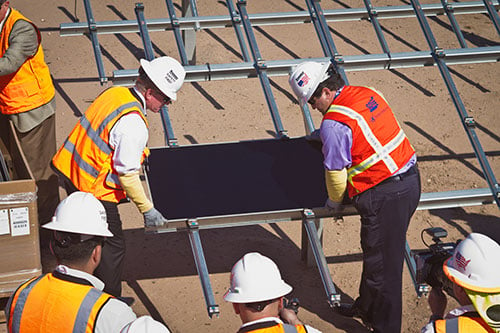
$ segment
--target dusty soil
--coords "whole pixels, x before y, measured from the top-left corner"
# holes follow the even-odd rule
[[[281,268],[284,279],[294,286],[293,296],[300,298],[302,308],[298,314],[304,322],[325,332],[366,332],[360,322],[339,317],[329,308],[317,269],[306,267],[300,259],[301,225],[299,221],[267,225],[220,229],[200,232],[216,301],[220,306],[220,318],[209,319],[186,233],[145,235],[141,216],[132,204],[120,205],[128,247],[123,285],[125,296],[134,296],[137,301],[133,307],[138,315],[149,314],[166,324],[172,332],[195,332],[201,329],[207,332],[236,331],[240,323],[232,308],[222,297],[229,284],[229,272],[234,262],[247,252],[258,251],[274,259]],[[437,68],[426,67],[379,71],[347,72],[350,84],[369,85],[377,88],[385,94],[418,154],[424,193],[487,187],[472,148]],[[269,138],[276,134],[258,79],[191,83],[184,85],[170,111],[174,131],[181,145]],[[42,30],[43,46],[57,89],[57,138],[60,145],[77,121],[77,117],[105,87],[100,85],[90,40],[87,36],[59,37],[58,25],[77,19],[86,21],[83,2],[49,0],[43,1],[14,0],[10,3],[35,22]],[[467,110],[478,124],[476,131],[495,173],[500,176],[500,87],[498,62],[451,66],[452,76]],[[361,270],[361,251],[359,243],[359,218],[346,217],[344,222],[326,221],[324,233],[324,252],[334,281],[345,302],[356,298]],[[497,205],[470,207],[416,212],[409,228],[408,239],[411,248],[423,248],[419,231],[432,225],[448,229],[450,242],[462,238],[470,232],[482,232],[500,242],[500,219]],[[262,56],[266,60],[319,57],[323,54],[312,24],[259,27],[254,30]],[[233,28],[202,30],[197,35],[197,60],[198,64],[242,62]],[[107,75],[111,76],[113,70],[136,68],[143,53],[139,34],[99,35]],[[365,21],[330,23],[337,48],[342,55],[350,55],[382,52],[370,23]],[[409,52],[429,49],[416,18],[381,20],[391,52]],[[286,77],[273,77],[273,92],[285,128],[291,137],[304,135],[304,125],[298,105],[290,94]],[[430,313],[425,298],[417,298],[409,274],[405,268],[404,283],[403,332],[417,332],[425,324]],[[499,45],[500,38],[486,15],[456,15],[470,47]],[[96,21],[135,19],[134,1],[91,1]],[[248,3],[248,13],[307,10],[306,2],[253,0]],[[460,48],[445,16],[428,20],[438,43],[443,48]],[[173,32],[151,32],[157,55],[170,55],[179,59]],[[224,1],[200,1],[198,11],[201,16],[228,15]],[[164,146],[163,131],[159,115],[150,114],[150,146]],[[145,18],[168,17],[164,1],[145,1]],[[359,0],[346,2],[326,0],[321,2],[323,8],[363,8],[363,2]],[[376,6],[410,4],[405,1],[376,1]],[[54,262],[44,256],[44,269],[49,270]],[[314,123],[319,126],[320,114],[313,111]],[[434,4],[440,1],[421,1]],[[2,324],[0,332],[6,332]]]

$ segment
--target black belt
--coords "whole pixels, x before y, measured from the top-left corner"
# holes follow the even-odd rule
[[[406,172],[392,176],[379,183],[379,185],[383,183],[395,182],[400,181],[407,177],[418,173],[418,168],[416,164],[415,164],[406,171]]]

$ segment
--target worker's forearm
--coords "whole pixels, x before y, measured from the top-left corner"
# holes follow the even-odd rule
[[[341,170],[325,170],[325,181],[329,198],[334,202],[338,203],[342,202],[344,196],[346,191],[347,183],[347,171],[345,168]]]
[[[121,184],[129,199],[133,201],[136,205],[140,212],[143,213],[153,208],[152,202],[148,199],[146,195],[143,187],[140,180],[139,172],[135,172],[122,175],[120,175],[119,178]]]

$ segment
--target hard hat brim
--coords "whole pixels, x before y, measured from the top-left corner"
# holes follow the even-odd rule
[[[64,232],[89,235],[96,236],[109,237],[113,237],[113,234],[106,228],[100,228],[96,229],[91,232],[88,231],[88,228],[82,227],[81,229],[74,225],[69,228],[67,224],[61,223],[57,221],[53,221],[46,224],[42,225],[42,227],[47,229]]]
[[[171,90],[167,88],[158,76],[158,74],[153,68],[153,67],[148,60],[144,59],[140,59],[140,63],[145,72],[149,78],[161,92],[170,98],[171,100],[176,101],[177,94]]]
[[[284,296],[290,293],[294,289],[284,281],[280,288],[273,288],[273,290],[268,293],[262,292],[267,296],[264,298],[261,296],[253,294],[249,294],[235,293],[229,289],[224,296],[224,300],[228,302],[235,303],[250,303],[271,300]]]

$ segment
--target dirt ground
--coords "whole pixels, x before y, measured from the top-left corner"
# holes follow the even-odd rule
[[[215,298],[220,307],[220,316],[212,319],[208,317],[187,234],[179,233],[145,235],[141,216],[132,204],[120,205],[127,243],[126,267],[123,277],[124,295],[137,298],[133,308],[138,315],[149,314],[166,324],[172,332],[229,332],[238,330],[240,321],[222,297],[228,286],[231,266],[246,252],[257,251],[272,258],[280,267],[285,280],[295,288],[291,295],[301,300],[299,316],[304,322],[324,332],[366,332],[359,321],[338,317],[328,305],[320,277],[315,267],[307,267],[300,259],[301,221],[200,231]],[[347,72],[350,85],[371,85],[384,93],[418,154],[423,193],[488,187],[445,85],[436,66],[390,70]],[[274,126],[258,79],[185,83],[169,110],[173,128],[180,145],[270,138],[275,136]],[[83,2],[66,0],[11,0],[11,4],[41,28],[43,48],[57,88],[57,138],[60,145],[77,121],[77,117],[107,85],[102,86],[99,82],[90,39],[86,36],[60,37],[58,25],[76,20],[86,21]],[[477,122],[476,132],[494,173],[500,178],[500,66],[498,62],[450,66],[452,76],[467,111]],[[324,234],[324,252],[336,287],[346,303],[356,298],[361,271],[361,249],[359,243],[359,218],[353,215],[340,222],[326,219]],[[448,230],[450,242],[463,238],[470,232],[482,232],[500,242],[499,208],[495,205],[479,206],[416,212],[408,230],[408,242],[413,249],[424,248],[420,236],[421,229],[440,226]],[[323,54],[312,24],[261,26],[254,30],[263,59],[268,60],[319,57]],[[218,29],[214,28],[197,32],[197,64],[234,63],[241,62],[240,50],[233,28]],[[371,24],[365,20],[329,23],[340,55],[378,54],[382,52]],[[143,54],[140,36],[135,33],[99,36],[106,74],[111,77],[113,69],[136,69]],[[410,52],[429,49],[416,18],[380,20],[391,52]],[[284,127],[292,137],[305,135],[304,124],[298,105],[290,92],[286,77],[272,77],[272,89]],[[499,46],[500,38],[488,17],[482,13],[456,16],[469,47]],[[405,267],[403,298],[403,332],[418,332],[427,321],[430,312],[425,298],[417,298],[409,273]],[[96,21],[135,20],[134,1],[91,1]],[[252,0],[247,5],[248,13],[289,12],[307,10],[306,2],[295,0],[276,1]],[[438,44],[446,50],[460,47],[446,17],[428,19]],[[150,32],[157,56],[168,55],[180,59],[172,32]],[[225,1],[198,1],[199,16],[228,15]],[[149,145],[153,147],[165,145],[160,115],[147,114],[151,126]],[[168,17],[164,0],[144,1],[146,19]],[[320,5],[325,9],[364,8],[362,0],[343,1],[323,0]],[[375,6],[407,6],[410,1],[374,1]],[[43,258],[44,269],[49,270],[54,263],[49,258]],[[320,127],[320,113],[312,111],[315,126]],[[5,332],[5,325],[0,325],[0,332]],[[420,1],[424,3],[439,3],[439,1]],[[449,301],[450,309],[457,304]]]

